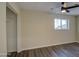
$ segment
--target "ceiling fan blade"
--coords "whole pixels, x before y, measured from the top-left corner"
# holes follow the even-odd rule
[[[70,9],[79,7],[79,5],[74,5],[76,6],[72,6],[64,8],[65,9]]]

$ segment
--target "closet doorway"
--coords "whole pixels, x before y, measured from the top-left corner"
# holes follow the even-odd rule
[[[9,56],[10,54],[11,56],[12,52],[17,52],[17,16],[10,8],[6,7],[6,29],[7,41],[7,52]]]

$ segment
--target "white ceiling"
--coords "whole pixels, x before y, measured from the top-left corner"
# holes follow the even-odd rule
[[[53,13],[62,14],[61,11],[61,5],[62,7],[61,2],[17,2],[16,4],[22,9],[27,10],[31,10],[40,11],[49,12]],[[71,9],[70,8],[70,12],[68,13],[65,14],[72,15],[79,15],[79,7]],[[71,6],[75,4],[79,4],[79,2],[68,2],[68,4],[66,5]]]

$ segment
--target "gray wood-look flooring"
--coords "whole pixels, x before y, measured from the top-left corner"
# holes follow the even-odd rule
[[[73,43],[64,44],[60,45],[52,46],[41,48],[36,49],[26,50],[16,54],[17,53],[11,53],[13,54],[9,57],[15,57],[13,56],[18,57],[79,57],[79,43],[75,42]]]

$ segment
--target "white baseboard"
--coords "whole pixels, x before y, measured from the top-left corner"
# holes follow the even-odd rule
[[[0,57],[7,57],[7,53],[0,53]]]
[[[53,44],[40,46],[39,47],[27,48],[22,49],[22,52],[24,50],[28,50],[33,49],[45,47],[58,45],[70,43],[76,42],[78,41],[73,41],[69,42],[66,42]]]
[[[24,50],[22,49],[21,49],[17,51],[18,53]]]

